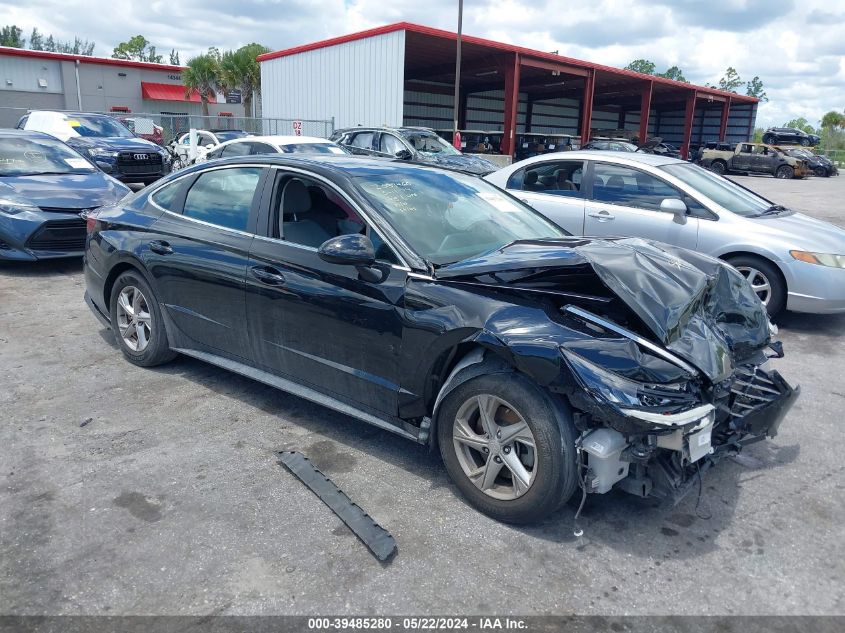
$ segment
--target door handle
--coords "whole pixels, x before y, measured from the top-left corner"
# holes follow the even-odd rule
[[[159,240],[154,240],[149,243],[149,247],[152,252],[162,255],[172,254],[173,250],[171,246],[168,242]]]
[[[283,274],[274,268],[270,267],[261,267],[257,266],[250,269],[253,276],[264,283],[271,285],[281,285],[285,283],[285,278]]]
[[[615,219],[615,216],[606,211],[603,210],[597,213],[594,212],[588,213],[588,216],[594,218],[598,219],[600,221],[607,221]]]

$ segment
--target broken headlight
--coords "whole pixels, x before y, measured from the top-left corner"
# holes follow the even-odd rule
[[[658,414],[670,414],[690,409],[701,402],[688,382],[654,384],[635,381],[619,375],[599,366],[564,348],[563,353],[570,367],[585,389],[601,402],[608,403],[622,410],[626,415],[630,415],[629,410],[643,409]]]

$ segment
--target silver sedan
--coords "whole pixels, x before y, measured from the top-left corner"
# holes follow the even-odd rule
[[[845,230],[780,206],[725,178],[687,162],[650,154],[591,151],[575,151],[542,155],[519,162],[486,176],[487,180],[506,189],[573,234],[595,236],[636,236],[681,246],[724,259],[742,271],[772,315],[785,309],[801,312],[824,313],[845,312]]]

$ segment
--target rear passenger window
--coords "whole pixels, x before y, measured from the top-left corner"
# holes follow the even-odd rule
[[[246,232],[250,210],[262,169],[258,167],[237,167],[206,172],[199,176],[188,192],[183,210],[185,216],[222,227]]]
[[[250,143],[235,142],[225,146],[222,152],[222,157],[226,158],[229,157],[250,155]]]
[[[182,181],[178,181],[167,184],[151,194],[150,199],[157,205],[167,210],[171,210],[177,193],[178,193],[183,182]]]
[[[583,198],[584,194],[581,188],[584,165],[583,161],[576,161],[554,161],[537,164],[526,167],[521,179],[521,190],[566,197]]]
[[[355,135],[350,144],[351,146],[367,150],[372,149],[373,141],[373,132],[363,132]]]

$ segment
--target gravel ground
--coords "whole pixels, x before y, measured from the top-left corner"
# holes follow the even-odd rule
[[[0,266],[0,540],[0,614],[455,614],[845,614],[843,541],[845,472],[840,447],[845,391],[841,378],[845,332],[845,317],[788,314],[779,321],[787,356],[775,366],[804,392],[774,440],[752,446],[740,459],[726,461],[704,478],[700,499],[693,493],[676,508],[616,492],[587,500],[580,539],[572,536],[574,501],[541,525],[521,529],[493,522],[462,503],[435,455],[398,437],[201,362],[182,358],[163,368],[147,370],[129,365],[81,299],[84,285],[79,261]],[[307,489],[276,464],[276,451],[301,450],[398,540],[398,555],[388,564],[379,564],[349,530]],[[789,182],[753,176],[736,179],[768,197],[845,226],[844,177]]]

